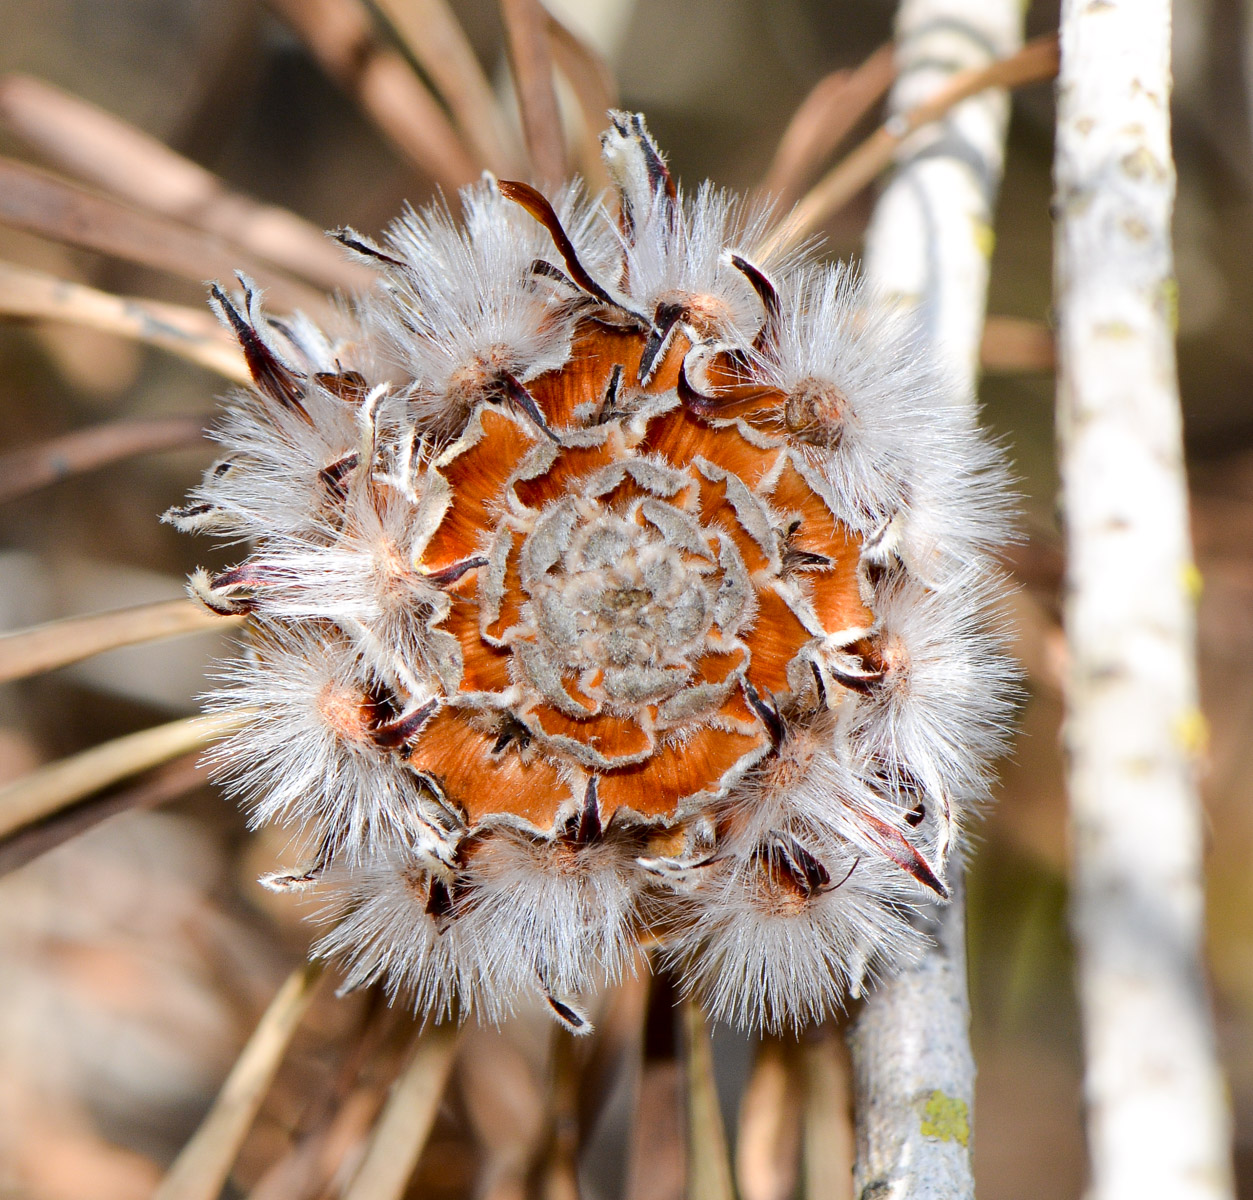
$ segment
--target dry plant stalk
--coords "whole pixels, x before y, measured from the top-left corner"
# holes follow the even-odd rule
[[[932,944],[917,961],[870,993],[850,1033],[856,1097],[858,1151],[855,1190],[958,1200],[974,1196],[970,1133],[974,1096],[974,1064],[970,1043],[961,880],[951,905],[933,912]],[[954,380],[957,403],[973,404],[986,295],[993,197],[1000,177],[1009,103],[1004,91],[982,91],[948,111],[946,118],[903,144],[896,175],[879,199],[867,238],[867,270],[873,281],[921,314],[933,348]],[[1012,56],[1022,37],[1022,7],[1014,0],[904,0],[897,17],[898,77],[890,103],[894,114],[928,111],[999,69],[988,58]]]
[[[1065,623],[1069,649],[1065,735],[1072,817],[1073,915],[1086,1053],[1085,1084],[1094,1199],[1109,1200],[1165,1194],[1180,1200],[1218,1200],[1232,1195],[1229,1124],[1204,981],[1201,822],[1195,767],[1205,734],[1197,697],[1194,639],[1195,570],[1191,556],[1173,332],[1174,298],[1171,227],[1175,177],[1170,144],[1170,4],[1165,0],[1066,1],[1062,8],[1062,52],[1055,177],[1058,230],[1055,254],[1059,323],[1058,429],[1068,554]]]

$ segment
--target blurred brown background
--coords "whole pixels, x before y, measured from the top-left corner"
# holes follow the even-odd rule
[[[292,904],[277,904],[253,883],[284,847],[246,834],[242,818],[209,789],[156,812],[127,814],[0,881],[0,1195],[43,1199],[144,1197],[196,1122],[267,998],[309,940]],[[1253,1196],[1253,496],[1253,152],[1253,10],[1236,0],[1182,0],[1176,7],[1179,350],[1203,591],[1199,615],[1205,706],[1211,727],[1206,766],[1211,964],[1217,1016],[1237,1121],[1238,1167],[1245,1194]],[[1080,1196],[1083,1177],[1079,1052],[1066,923],[1066,829],[1058,750],[1060,638],[1055,625],[1060,570],[1049,375],[989,375],[982,392],[988,422],[1008,448],[1023,489],[1027,542],[1011,554],[1026,593],[1018,604],[1029,686],[1014,757],[1003,765],[1000,803],[979,831],[970,880],[970,940],[978,1089],[976,1163],[984,1200]],[[0,70],[32,72],[123,116],[262,199],[290,207],[317,222],[378,232],[408,199],[421,203],[432,187],[407,169],[262,3],[229,0],[5,0]],[[856,64],[891,35],[889,0],[571,0],[550,6],[608,54],[626,106],[644,110],[678,177],[750,188],[761,175],[792,110],[824,72]],[[0,629],[179,593],[184,575],[213,552],[156,522],[211,457],[208,449],[140,459],[61,484],[0,510]],[[221,381],[186,364],[108,337],[41,324],[0,324],[0,452],[116,415],[208,413]],[[0,779],[34,764],[192,709],[208,658],[226,644],[204,636],[113,654],[0,693]],[[999,213],[989,311],[1047,322],[1050,309],[1050,88],[1017,96]],[[268,1149],[284,1137],[284,1101],[331,1084],[327,1044],[366,1021],[365,1001],[326,998],[320,1001],[236,1176],[245,1191],[264,1177]],[[202,304],[200,288],[0,229],[0,256],[113,290]],[[423,1165],[424,1194],[469,1195],[468,1148],[490,1117],[469,1093],[450,1106]],[[501,28],[490,0],[454,4],[488,70],[502,72]],[[855,256],[872,196],[861,196],[827,229],[830,252]],[[509,1071],[524,1072],[526,1051],[486,1033],[478,1038],[509,1103]],[[729,1117],[748,1048],[731,1032],[718,1035]],[[1030,33],[1055,27],[1055,3],[1031,5]],[[0,133],[0,154],[29,154]]]

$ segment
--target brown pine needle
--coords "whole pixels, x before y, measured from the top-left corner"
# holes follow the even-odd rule
[[[0,684],[52,670],[119,647],[163,639],[239,623],[241,618],[222,618],[189,599],[179,598],[113,611],[58,620],[0,636]]]
[[[510,146],[510,137],[491,86],[465,33],[445,0],[375,0],[376,5],[391,25],[410,54],[431,81],[449,108],[464,138],[484,163],[497,174],[506,175],[517,169],[516,155]]]
[[[56,483],[71,476],[88,472],[129,457],[167,450],[191,447],[202,443],[206,417],[174,417],[170,418],[142,418],[105,423],[0,455],[0,503],[10,501]]]
[[[1002,374],[1023,373],[1050,373],[1056,369],[1057,358],[1055,340],[1052,330],[1045,323],[1027,319],[1002,316],[988,316],[985,321],[980,353],[983,371]]]
[[[347,259],[319,228],[288,211],[231,191],[219,177],[116,116],[31,76],[11,75],[0,79],[0,123],[61,169],[87,183],[146,210],[177,219],[191,227],[222,238],[324,288],[358,290],[370,286],[374,277],[369,270]]]
[[[599,134],[605,123],[607,110],[619,107],[617,84],[607,63],[599,53],[549,13],[545,11],[550,50],[556,67],[569,85],[581,113],[581,127],[577,150],[578,166],[590,184],[596,187],[607,185],[608,181],[600,151]]]
[[[316,961],[296,969],[282,985],[247,1042],[207,1115],[153,1194],[153,1200],[215,1200],[228,1178],[230,1170],[311,999],[323,968]]]
[[[705,1017],[699,1006],[692,999],[685,999],[681,1005],[685,1034],[689,1143],[687,1161],[688,1183],[688,1200],[734,1200],[735,1195],[726,1137],[713,1071],[712,1047]]]
[[[343,1200],[398,1200],[403,1196],[432,1128],[451,1068],[459,1040],[459,1029],[454,1025],[429,1026],[418,1037],[412,1059],[396,1081],[375,1127],[359,1169],[343,1195]]]
[[[101,331],[155,346],[215,372],[235,382],[244,383],[250,379],[242,354],[213,316],[205,310],[109,293],[30,268],[0,261],[0,315],[17,318],[51,320]],[[0,494],[4,493],[4,483],[0,479]]]
[[[481,165],[465,145],[437,100],[400,54],[378,41],[368,9],[358,0],[269,0],[271,6],[305,43],[326,73],[342,88],[412,165],[443,187],[454,190],[477,178]]]
[[[1059,61],[1056,34],[1033,40],[1015,54],[984,67],[957,73],[949,84],[928,101],[890,119],[853,150],[813,187],[756,250],[760,259],[792,247],[814,232],[822,223],[839,210],[888,167],[901,143],[918,129],[943,117],[953,106],[991,87],[1011,88],[1055,78]]]
[[[241,728],[249,718],[238,713],[203,715],[181,719],[109,741],[39,768],[0,789],[0,840],[7,837],[127,778],[200,748]]]
[[[791,1200],[796,1191],[801,1128],[801,1096],[798,1046],[794,1041],[776,1036],[765,1036],[760,1043],[753,1069],[741,1102],[738,1136],[736,1140],[736,1177],[740,1200]]]
[[[16,160],[0,158],[0,222],[58,242],[82,247],[203,283],[207,279],[232,280],[237,270],[246,272],[266,291],[272,307],[282,310],[301,308],[319,318],[331,312],[323,293],[293,279],[214,236],[194,230],[170,218],[141,211]]]
[[[760,192],[785,205],[791,203],[800,189],[853,129],[884,96],[894,80],[896,74],[894,49],[890,42],[877,50],[855,69],[834,72],[818,82],[796,110],[779,142],[774,158],[760,186]]]
[[[47,818],[21,827],[0,840],[0,876],[10,872],[74,838],[109,818],[131,810],[153,808],[179,798],[206,782],[207,775],[200,750],[196,750],[155,770],[132,786],[113,790],[63,809]]]
[[[567,168],[564,134],[555,91],[546,17],[539,0],[500,0],[500,8],[505,25],[516,93],[533,176],[540,184],[555,185],[565,178]]]

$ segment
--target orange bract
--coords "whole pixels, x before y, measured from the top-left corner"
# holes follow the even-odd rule
[[[592,797],[605,824],[621,810],[647,822],[670,824],[714,800],[775,747],[778,712],[814,711],[821,703],[813,661],[822,648],[852,644],[875,623],[859,592],[860,540],[839,519],[782,434],[783,394],[765,389],[730,401],[736,419],[690,409],[676,385],[689,343],[676,335],[644,385],[638,375],[647,332],[612,328],[590,318],[577,325],[568,362],[523,384],[547,429],[506,395],[479,402],[462,436],[434,460],[452,496],[417,565],[432,578],[448,577],[449,607],[431,626],[454,636],[463,666],[445,697],[446,707],[415,741],[408,759],[479,827],[507,822],[548,834]]]

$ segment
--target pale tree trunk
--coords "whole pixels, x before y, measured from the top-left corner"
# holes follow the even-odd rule
[[[1066,734],[1073,829],[1072,924],[1076,943],[1086,1056],[1085,1080],[1094,1200],[1215,1200],[1232,1195],[1228,1122],[1204,983],[1200,815],[1193,762],[1205,736],[1196,693],[1193,612],[1196,573],[1191,561],[1173,335],[1175,296],[1170,238],[1174,183],[1169,124],[1169,0],[1064,0],[1055,182],[1058,219],[1055,262],[1060,358],[1058,426],[1068,555],[1065,621],[1069,647]]]
[[[970,1048],[961,863],[951,865],[954,901],[927,914],[934,944],[919,961],[870,994],[850,1033],[857,1117],[856,1194],[880,1198],[964,1200],[974,1195],[972,1152],[974,1065]],[[992,212],[1001,174],[1009,101],[1003,92],[989,91],[961,103],[937,125],[923,130],[904,144],[895,175],[878,202],[867,240],[866,273],[883,291],[916,309],[954,384],[954,402],[973,404],[992,238]],[[905,112],[943,87],[958,70],[982,66],[1014,52],[1021,45],[1023,5],[1017,0],[903,0],[897,20],[899,78],[890,101],[893,113]]]

